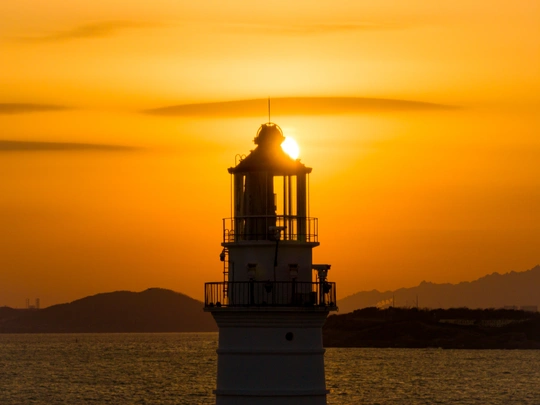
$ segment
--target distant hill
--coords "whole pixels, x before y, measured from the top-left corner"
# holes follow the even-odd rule
[[[417,306],[421,308],[454,308],[458,307],[479,308],[501,308],[505,306],[515,306],[519,307],[533,305],[540,306],[540,264],[525,272],[512,272],[504,274],[494,273],[470,282],[464,282],[457,284],[437,284],[424,281],[416,287],[399,289],[394,291],[380,292],[376,290],[359,292],[338,301],[339,313],[348,313],[360,308],[375,307],[385,308],[394,305],[398,307],[413,307]]]
[[[164,289],[153,288],[140,292],[119,291],[99,294],[83,298],[66,304],[60,304],[38,310],[29,310],[15,309],[4,307],[0,309],[0,333],[82,333],[105,332],[196,332],[217,331],[217,326],[209,313],[203,312],[203,303],[183,294]]]

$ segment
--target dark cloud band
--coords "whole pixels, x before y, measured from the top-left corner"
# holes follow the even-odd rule
[[[61,31],[33,36],[18,37],[16,40],[28,42],[51,42],[87,38],[97,38],[108,37],[117,34],[120,30],[139,28],[152,27],[157,24],[129,21],[102,21],[104,22],[99,22],[81,25],[73,28]]]
[[[40,112],[60,111],[70,109],[66,106],[54,105],[40,104],[22,103],[0,103],[0,114],[18,114]]]
[[[16,141],[10,140],[0,140],[0,152],[33,152],[56,151],[62,152],[63,151],[108,151],[112,152],[117,151],[132,151],[137,149],[135,148],[126,146],[116,145],[97,144],[79,143],[53,142]]]
[[[458,108],[458,107],[432,103],[404,100],[390,99],[348,97],[298,97],[294,98],[279,98],[271,99],[272,111],[275,115],[325,115],[348,114],[358,114],[372,112],[397,111],[410,111],[449,110]],[[163,116],[226,116],[230,117],[253,116],[261,116],[267,112],[267,99],[253,99],[245,100],[209,103],[175,105],[160,108],[144,110],[144,113]]]

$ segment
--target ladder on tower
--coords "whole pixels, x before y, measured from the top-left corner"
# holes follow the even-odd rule
[[[224,297],[228,296],[229,266],[229,255],[228,248],[225,247],[222,252],[222,253],[221,257],[220,257],[224,264],[223,275],[223,293]]]

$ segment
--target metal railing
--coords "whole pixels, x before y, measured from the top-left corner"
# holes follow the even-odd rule
[[[278,238],[283,241],[318,242],[318,219],[310,217],[302,217],[286,215],[266,215],[262,216],[246,216],[223,219],[223,242],[228,243],[240,241],[252,241],[269,240],[274,241]]]
[[[323,307],[336,308],[336,287],[334,282],[302,282],[290,281],[286,282],[260,281],[247,281],[245,282],[214,282],[205,284],[205,308],[222,307],[294,307]]]

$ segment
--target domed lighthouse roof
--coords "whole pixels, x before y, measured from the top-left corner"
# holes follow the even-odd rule
[[[285,139],[282,130],[278,125],[271,122],[261,125],[253,142],[258,146],[253,151],[236,166],[228,169],[229,173],[267,172],[271,172],[277,175],[294,175],[302,173],[310,173],[312,168],[307,167],[298,160],[292,158],[282,149],[281,145]]]

